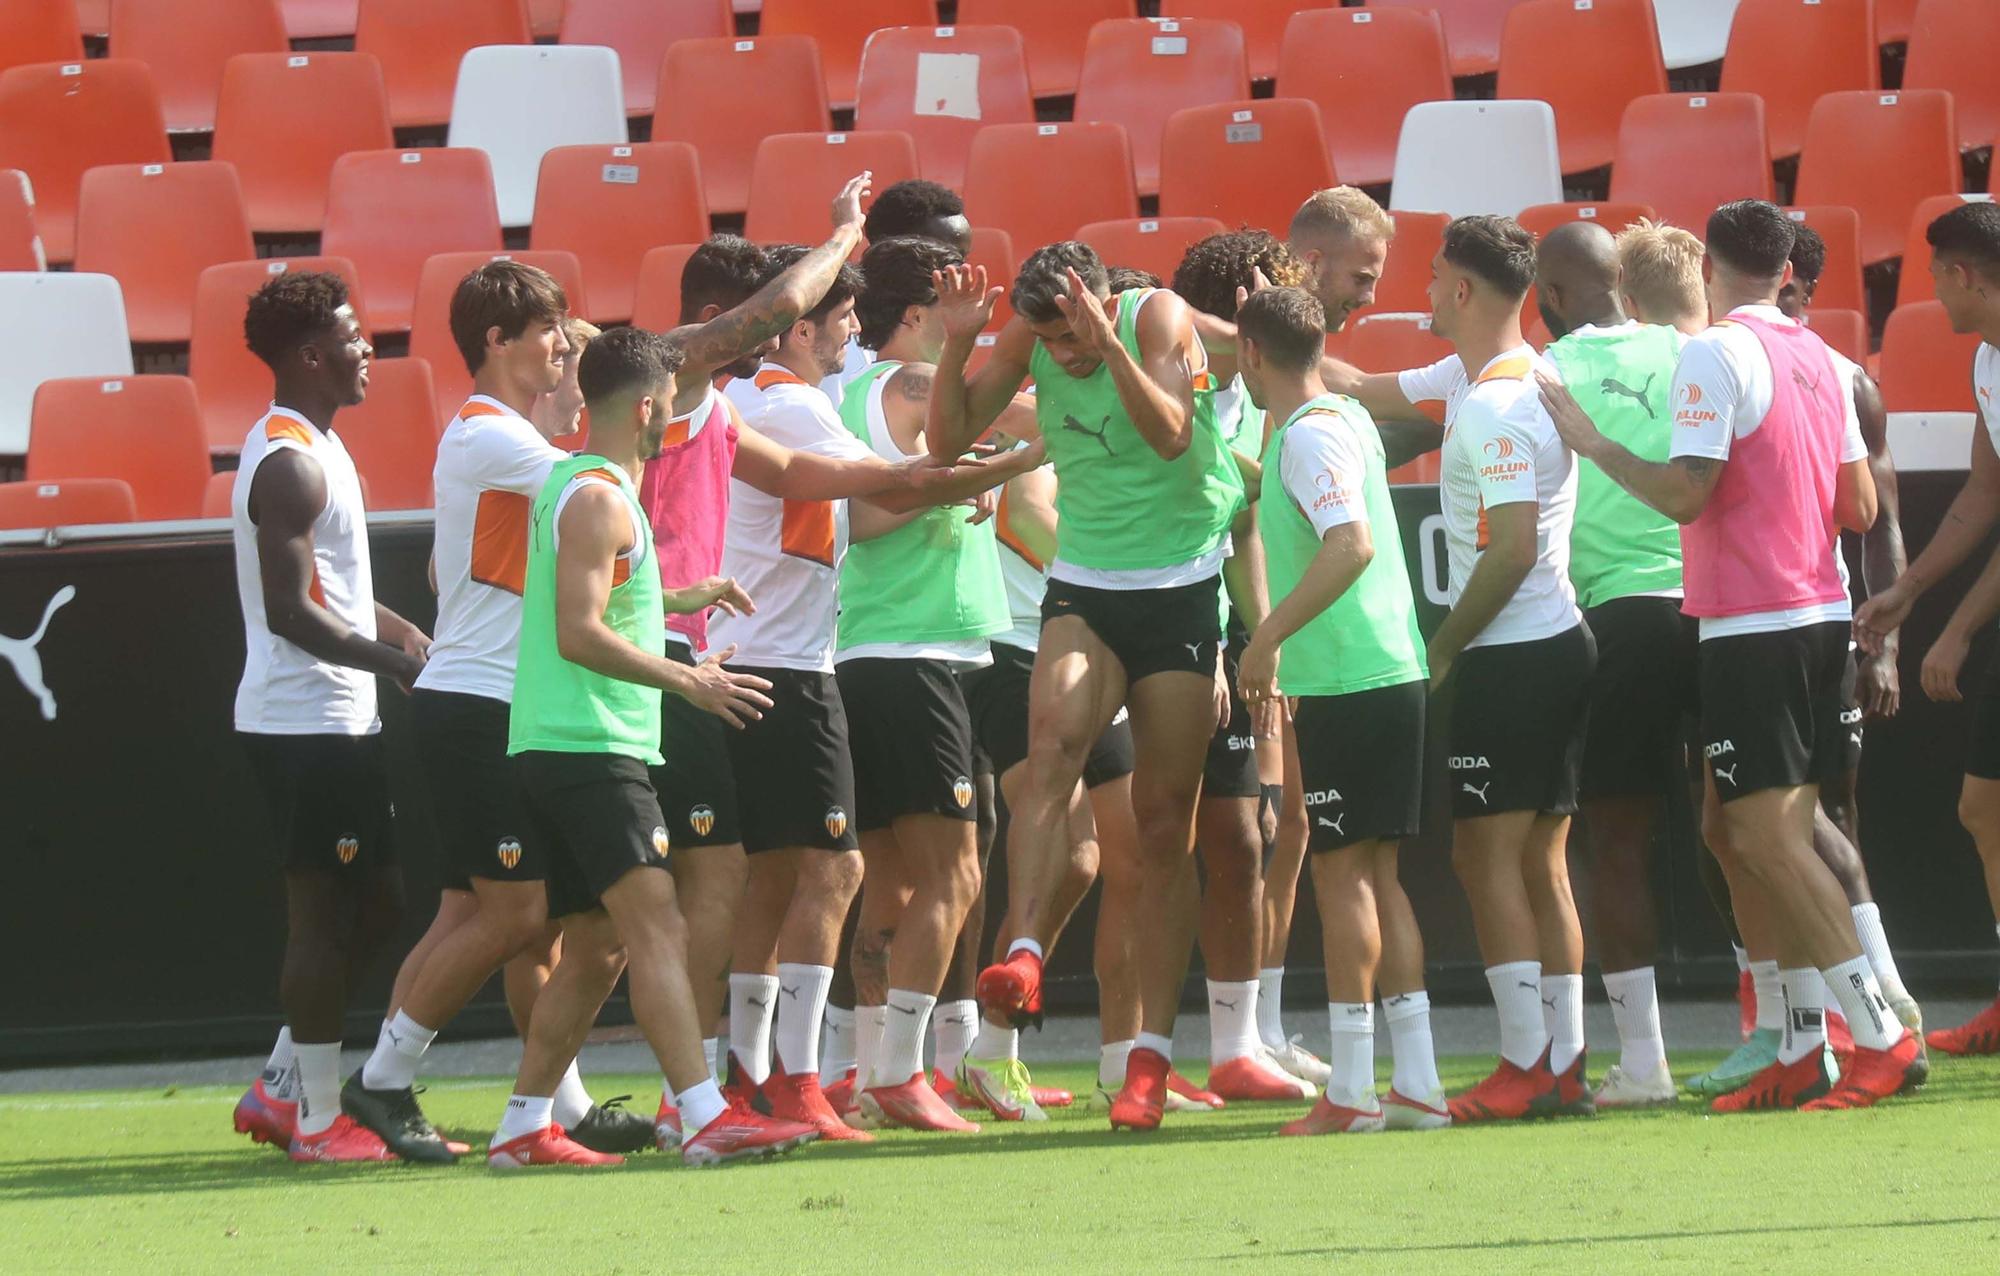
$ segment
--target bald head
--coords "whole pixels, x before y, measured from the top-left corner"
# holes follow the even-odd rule
[[[1578,221],[1563,224],[1542,237],[1537,256],[1538,302],[1543,320],[1557,338],[1585,324],[1607,325],[1624,321],[1618,295],[1619,269],[1615,237],[1596,221]]]

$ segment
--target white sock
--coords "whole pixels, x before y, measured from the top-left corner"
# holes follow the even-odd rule
[[[1014,1028],[995,1024],[983,1017],[978,1024],[977,1034],[969,1052],[972,1057],[981,1060],[1010,1060],[1018,1058],[1019,1032]]]
[[[910,990],[893,988],[888,991],[883,1031],[874,1067],[872,1085],[895,1087],[923,1074],[923,1042],[928,1021],[937,1003],[934,996]]]
[[[1826,986],[1817,970],[1807,967],[1783,970],[1781,974],[1781,995],[1783,999],[1784,1023],[1778,1057],[1780,1063],[1790,1064],[1823,1049],[1826,1042],[1825,1017]]]
[[[1282,1050],[1288,1041],[1282,1022],[1282,990],[1285,971],[1282,967],[1260,969],[1258,980],[1257,1017],[1258,1030],[1262,1043],[1274,1050]]]
[[[295,1101],[298,1092],[297,1057],[289,1026],[279,1029],[273,1049],[259,1077],[269,1097],[283,1101]]]
[[[1098,1083],[1101,1088],[1115,1092],[1123,1086],[1126,1078],[1126,1066],[1129,1055],[1135,1044],[1131,1039],[1103,1044],[1100,1049],[1100,1060],[1098,1074]]]
[[[728,1110],[715,1079],[709,1076],[690,1088],[675,1095],[675,1102],[681,1116],[684,1141]]]
[[[932,1021],[935,1066],[947,1076],[955,1078],[959,1068],[983,1025],[978,1004],[975,1000],[956,1000],[938,1005]]]
[[[382,1027],[377,1046],[363,1066],[362,1085],[371,1090],[399,1091],[412,1086],[423,1056],[438,1033],[418,1023],[400,1009]]]
[[[1772,961],[1751,961],[1750,967],[1756,999],[1756,1030],[1773,1030],[1782,1031],[1785,1020],[1778,962]]]
[[[1172,1039],[1162,1034],[1140,1031],[1133,1043],[1133,1049],[1143,1049],[1152,1051],[1171,1062],[1172,1058]]]
[[[781,963],[779,967],[775,1041],[778,1068],[788,1075],[817,1075],[819,1066],[819,1038],[833,973],[832,966],[798,963]]]
[[[1442,1089],[1435,1062],[1435,1052],[1430,1023],[1430,1004],[1427,992],[1422,989],[1386,998],[1383,1007],[1390,1034],[1393,1059],[1392,1085],[1399,1094],[1426,1103]]]
[[[856,1075],[858,1087],[865,1088],[872,1084],[874,1068],[886,1026],[887,1009],[885,1005],[869,1006],[856,1006]]]
[[[1732,944],[1732,949],[1739,974],[1746,973],[1750,970],[1750,963],[1747,950],[1739,944]]]
[[[581,1079],[577,1062],[573,1058],[559,1081],[553,1099],[553,1120],[567,1129],[573,1128],[586,1117],[594,1104]]]
[[[1534,1066],[1551,1042],[1543,1017],[1541,966],[1538,961],[1520,961],[1489,967],[1485,972],[1498,1013],[1500,1028],[1500,1055],[1523,1070]]]
[[[515,1139],[548,1127],[552,1122],[553,1098],[512,1094],[507,1101],[501,1121],[490,1143],[490,1147],[498,1147]]]
[[[1893,1001],[1909,1000],[1909,994],[1902,980],[1883,927],[1879,907],[1872,902],[1851,906],[1851,912],[1859,940],[1886,998]]]
[[[297,1132],[303,1135],[316,1135],[328,1129],[339,1114],[340,1066],[340,1042],[295,1044],[300,1090],[296,1120]]]
[[[1652,1078],[1666,1063],[1657,995],[1655,967],[1647,966],[1624,971],[1603,973],[1603,982],[1617,1028],[1620,1044],[1620,1069],[1638,1082]]]
[[[1254,980],[1236,982],[1207,980],[1210,1016],[1211,1063],[1219,1065],[1230,1060],[1253,1055],[1259,1044],[1257,1013],[1258,982]]]
[[[731,973],[729,977],[729,1049],[752,1084],[761,1086],[769,1077],[771,1032],[779,982],[776,976]]]
[[[1544,1016],[1544,1024],[1551,1041],[1550,1064],[1552,1070],[1560,1074],[1570,1067],[1586,1047],[1583,1024],[1583,978],[1580,974],[1544,975],[1542,980]]]
[[[1030,953],[1039,960],[1043,960],[1045,955],[1041,943],[1031,938],[1021,937],[1013,940],[1008,949],[1009,958],[1016,952],[1025,951]]]
[[[704,1057],[707,1069],[711,1077],[719,1080],[719,1037],[708,1037],[703,1040]]]
[[[1889,1048],[1906,1035],[1906,1030],[1890,1011],[1868,957],[1863,954],[1822,971],[1832,996],[1839,1004],[1857,1048],[1880,1050]]]
[[[856,1011],[852,1008],[842,1008],[829,1005],[824,1012],[824,1038],[821,1054],[821,1079],[823,1085],[830,1086],[842,1080],[847,1071],[855,1067],[856,1039]]]
[[[1327,1061],[1332,1071],[1325,1093],[1329,1102],[1348,1107],[1364,1107],[1374,1090],[1374,1035],[1372,1003],[1330,1003],[1328,1009],[1331,1038],[1331,1051]]]

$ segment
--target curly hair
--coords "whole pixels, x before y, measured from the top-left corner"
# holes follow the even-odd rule
[[[1164,282],[1155,274],[1138,268],[1116,265],[1107,267],[1108,284],[1113,295],[1142,288],[1157,289],[1164,286]]]
[[[911,179],[895,183],[875,195],[864,221],[864,235],[870,243],[890,238],[921,235],[924,227],[933,221],[965,214],[963,201],[957,193],[939,183],[920,179]]]
[[[1236,289],[1254,290],[1258,270],[1272,286],[1289,287],[1302,283],[1306,272],[1285,243],[1264,229],[1242,229],[1212,235],[1191,246],[1174,272],[1170,288],[1197,310],[1229,321],[1236,317]]]
[[[339,275],[326,272],[288,272],[270,279],[249,298],[243,325],[247,348],[275,371],[285,355],[311,338],[331,330],[341,307],[350,303],[347,285]]]

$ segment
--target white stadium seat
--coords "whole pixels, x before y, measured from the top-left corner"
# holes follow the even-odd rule
[[[1562,202],[1563,190],[1554,113],[1547,102],[1520,100],[1429,102],[1412,107],[1405,117],[1398,142],[1389,207],[1400,210],[1448,213],[1454,217],[1477,214],[1517,215],[1522,209],[1540,204]]]
[[[530,224],[542,155],[560,145],[625,143],[628,139],[620,66],[616,52],[603,46],[488,46],[470,49],[460,63],[446,145],[484,149],[491,161],[501,222],[507,228]]]
[[[1977,415],[1970,411],[1907,411],[1887,413],[1887,434],[1893,461],[1898,472],[1940,471],[1965,472],[1968,466],[1973,431],[1977,428]]]
[[[1739,0],[1653,0],[1664,63],[1670,71],[1715,62],[1723,57],[1733,16]]]
[[[25,455],[36,388],[45,380],[68,377],[132,375],[133,369],[122,291],[116,279],[105,274],[0,272],[0,456]]]

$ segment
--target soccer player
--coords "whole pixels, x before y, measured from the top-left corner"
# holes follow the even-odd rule
[[[1841,673],[1847,657],[1850,605],[1834,561],[1839,528],[1866,531],[1877,503],[1853,406],[1853,382],[1838,375],[1819,338],[1784,316],[1774,303],[1790,276],[1795,227],[1779,208],[1763,201],[1740,200],[1715,210],[1705,236],[1711,313],[1724,318],[1687,344],[1674,381],[1675,425],[1669,462],[1644,461],[1599,432],[1566,389],[1545,380],[1543,397],[1569,444],[1650,506],[1683,524],[1685,611],[1700,618],[1701,739],[1739,918],[1748,910],[1777,936],[1788,1015],[1778,1058],[1744,1088],[1714,1101],[1722,1112],[1792,1107],[1820,1110],[1869,1106],[1917,1081],[1921,1044],[1889,1011],[1837,881],[1812,849],[1818,783],[1839,763]],[[1856,1051],[1835,1087],[1825,1062],[1822,975],[1849,1019]]]
[[[1396,1072],[1387,1101],[1378,1102],[1374,1091],[1373,1004],[1378,987],[1391,1012],[1405,998],[1424,995],[1421,935],[1396,873],[1399,841],[1417,832],[1423,792],[1426,666],[1379,437],[1358,403],[1326,392],[1319,377],[1326,311],[1308,292],[1282,287],[1258,291],[1237,311],[1238,363],[1253,401],[1277,422],[1263,456],[1263,474],[1273,481],[1257,508],[1273,605],[1240,659],[1241,694],[1255,704],[1297,695],[1288,775],[1297,773],[1312,821],[1313,879],[1323,922],[1332,1052],[1326,1091],[1308,1115],[1282,1128],[1287,1135],[1437,1128],[1450,1123],[1428,1033],[1408,1018],[1390,1019]]]
[[[1883,652],[1917,599],[1981,547],[2000,515],[2000,421],[1994,400],[2000,393],[2000,206],[1969,204],[1944,213],[1926,229],[1936,293],[1956,332],[1978,334],[1982,342],[1974,357],[1971,380],[1977,425],[1973,432],[1967,481],[1930,542],[1893,585],[1870,598],[1856,614],[1855,631],[1866,651]],[[1971,834],[1982,861],[1989,900],[2000,923],[2000,677],[1989,681],[1976,702],[1959,807],[1960,820]],[[1961,601],[1923,661],[1922,686],[1933,701],[1960,701],[1959,675],[1973,636],[2000,611],[2000,555],[1995,555]],[[1928,1033],[1927,1045],[1951,1055],[2000,1054],[2000,997],[1965,1024]]]
[[[872,199],[863,227],[864,239],[871,245],[891,238],[910,237],[925,239],[953,249],[963,258],[971,251],[971,228],[960,196],[945,185],[921,179],[910,179],[889,185]],[[837,410],[842,404],[845,388],[868,369],[874,355],[857,337],[844,346],[840,370],[819,384]]]
[[[265,1071],[235,1108],[234,1126],[257,1141],[286,1145],[294,1161],[372,1161],[394,1156],[379,1136],[341,1112],[339,1052],[351,978],[366,968],[401,920],[402,886],[395,862],[393,815],[377,710],[377,676],[410,686],[422,669],[430,638],[374,598],[365,510],[357,471],[332,426],[338,410],[364,401],[373,353],[337,275],[296,271],[273,278],[251,297],[244,320],[245,343],[275,374],[272,407],[248,433],[231,493],[232,533],[247,659],[235,702],[234,725],[266,801],[284,871],[288,924],[280,990],[286,1020]],[[418,1115],[410,1133],[452,1156]]]
[[[933,457],[953,458],[1001,414],[1028,375],[1035,379],[1037,428],[1057,469],[1062,538],[1043,606],[1044,621],[1032,684],[1026,784],[1011,816],[1019,825],[1021,853],[1009,863],[1010,954],[980,975],[981,1003],[1013,1015],[1040,1013],[1042,956],[1056,920],[1049,907],[1070,860],[1069,804],[1089,752],[1122,705],[1129,706],[1137,754],[1132,795],[1143,860],[1133,947],[1142,985],[1143,1025],[1109,1118],[1115,1127],[1155,1129],[1161,1116],[1180,989],[1174,936],[1166,924],[1193,840],[1193,821],[1206,749],[1229,698],[1220,676],[1218,576],[1244,487],[1213,420],[1213,384],[1185,302],[1167,292],[1127,292],[1111,300],[1103,266],[1089,246],[1069,240],[1039,249],[1022,265],[1012,292],[1015,316],[999,334],[988,364],[967,384],[964,365],[998,295],[975,270],[971,287],[944,302],[947,333],[925,433]]]

